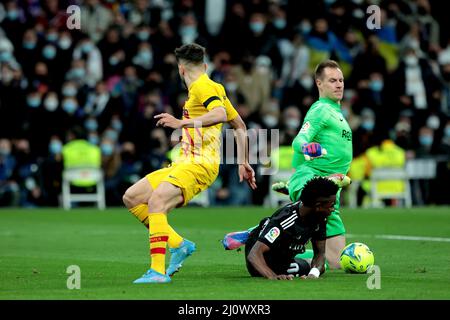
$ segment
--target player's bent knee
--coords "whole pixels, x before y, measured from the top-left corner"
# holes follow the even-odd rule
[[[132,188],[128,188],[125,192],[123,196],[122,195],[122,200],[124,204],[128,209],[132,208],[138,204],[134,203],[136,202],[135,198],[133,195],[133,194],[130,189]]]

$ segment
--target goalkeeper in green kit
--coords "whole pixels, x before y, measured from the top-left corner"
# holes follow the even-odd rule
[[[291,201],[298,201],[304,186],[308,180],[315,176],[328,177],[341,187],[349,185],[351,180],[345,176],[349,170],[352,159],[352,132],[346,120],[341,113],[340,102],[343,98],[344,80],[342,72],[336,61],[328,60],[317,65],[315,73],[315,80],[319,93],[319,98],[310,108],[306,115],[302,126],[292,145],[294,152],[293,165],[295,172],[287,183],[274,184],[273,189],[279,192],[289,194]],[[326,248],[325,253],[328,266],[332,268],[340,268],[339,260],[341,251],[345,246],[345,229],[339,212],[340,202],[340,189],[336,198],[335,209],[327,219],[326,232]],[[222,243],[226,249],[234,249],[244,244],[248,236],[248,231],[228,233]],[[302,258],[308,259],[307,252]]]

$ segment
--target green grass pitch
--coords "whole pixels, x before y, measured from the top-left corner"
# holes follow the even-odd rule
[[[250,277],[245,268],[243,252],[225,251],[219,241],[225,233],[243,229],[255,224],[263,217],[271,214],[272,210],[265,208],[199,208],[189,207],[176,210],[169,215],[169,222],[180,234],[197,243],[197,252],[187,260],[182,270],[173,277],[172,283],[161,285],[136,285],[131,283],[146,271],[149,261],[148,237],[147,230],[125,209],[109,209],[103,212],[88,208],[65,211],[57,209],[0,209],[0,299],[108,299],[231,300],[244,299],[253,300],[354,299],[450,299],[450,209],[446,207],[434,207],[410,209],[343,209],[342,216],[349,235],[347,242],[364,242],[374,251],[376,265],[380,268],[380,289],[369,289],[367,285],[369,274],[358,275],[347,274],[340,270],[329,271],[319,280],[271,281]],[[69,274],[65,271],[73,264],[81,268],[81,289],[68,290],[67,285]],[[391,237],[400,236],[423,237],[417,238]]]

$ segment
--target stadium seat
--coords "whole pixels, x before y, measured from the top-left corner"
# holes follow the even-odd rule
[[[72,206],[72,202],[92,202],[97,204],[98,209],[103,210],[105,209],[105,194],[104,179],[102,170],[98,168],[72,168],[63,170],[63,181],[62,190],[63,206],[65,210],[69,210]],[[70,185],[73,181],[87,180],[95,182],[95,192],[81,193],[72,193]]]
[[[371,185],[371,195],[372,207],[380,207],[381,203],[381,200],[392,199],[403,200],[403,204],[407,207],[412,207],[411,193],[408,173],[407,173],[406,169],[400,168],[377,168],[372,170],[370,179]],[[403,184],[403,188],[397,189],[392,189],[388,191],[379,191],[379,182],[385,183],[390,181],[394,181],[394,183],[400,181],[404,182]]]
[[[98,208],[102,210],[105,208],[105,194],[104,177],[101,165],[101,151],[99,147],[90,143],[83,139],[76,139],[64,145],[62,150],[64,163],[62,192],[63,206],[66,210],[70,209],[73,202],[92,202],[96,203]],[[71,186],[77,188],[78,192],[73,192]],[[83,193],[80,191],[86,191]]]

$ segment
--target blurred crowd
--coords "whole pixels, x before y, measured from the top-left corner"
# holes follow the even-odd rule
[[[449,23],[442,2],[429,0],[392,0],[388,1],[342,0],[309,1],[305,0],[101,0],[7,0],[0,2],[0,206],[57,206],[60,202],[63,145],[75,138],[73,133],[82,130],[88,142],[100,146],[106,182],[107,205],[121,205],[122,192],[140,177],[170,162],[169,151],[176,142],[170,140],[171,131],[156,127],[153,116],[166,111],[180,117],[187,94],[180,81],[173,50],[183,44],[195,42],[207,47],[210,78],[223,84],[231,101],[249,128],[280,129],[280,144],[289,145],[297,133],[308,109],[318,96],[312,75],[316,64],[328,57],[341,63],[346,82],[342,111],[353,130],[354,156],[358,157],[387,138],[405,151],[408,159],[432,157],[445,160],[447,171],[450,146],[450,51]],[[258,190],[252,193],[247,186],[238,182],[235,165],[222,165],[220,176],[210,192],[211,203],[223,205],[260,205],[270,189],[268,176],[261,175],[256,164]],[[380,28],[368,29],[366,8],[371,4],[378,4],[380,9]],[[67,28],[67,8],[78,4],[81,13],[80,30]],[[257,148],[251,148],[252,153],[262,152]]]

